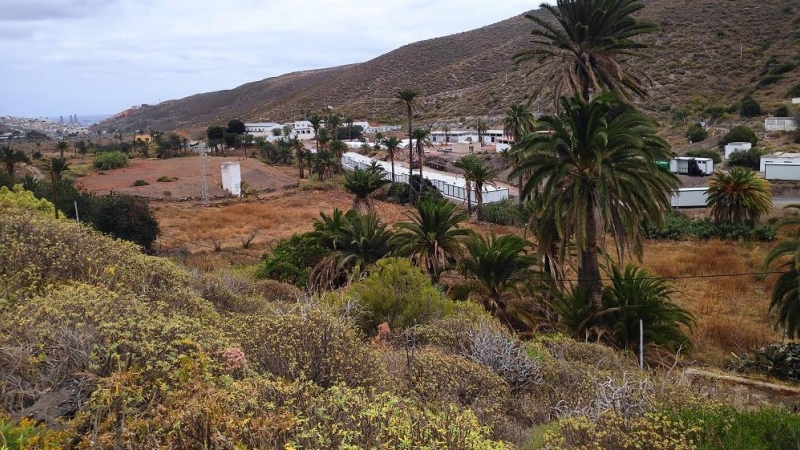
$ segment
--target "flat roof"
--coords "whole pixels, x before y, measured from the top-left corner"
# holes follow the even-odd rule
[[[779,152],[777,153],[762,155],[761,158],[800,158],[800,153],[786,152]]]

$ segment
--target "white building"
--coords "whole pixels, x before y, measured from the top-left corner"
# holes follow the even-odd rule
[[[795,97],[797,98],[792,98],[792,104],[800,104],[800,97]]]
[[[726,160],[729,159],[730,155],[735,152],[740,151],[747,151],[751,149],[752,145],[750,142],[731,142],[726,144],[724,148],[724,157]]]
[[[707,204],[707,195],[708,187],[701,187],[697,188],[680,188],[672,192],[671,197],[671,207],[705,207]]]
[[[765,119],[765,131],[793,131],[797,130],[797,124],[793,118],[789,117],[769,117]]]
[[[430,134],[430,139],[432,143],[437,144],[450,143],[473,142],[478,143],[478,136],[476,131],[472,130],[453,130],[448,132],[440,131],[432,131]]]
[[[713,160],[710,158],[682,157],[677,157],[670,160],[670,172],[676,174],[701,175],[709,175],[713,173]]]
[[[792,153],[782,152],[780,153],[765,155],[760,158],[760,171],[764,173],[767,180],[800,180],[800,153]]]
[[[241,196],[241,171],[239,162],[223,162],[221,165],[222,187],[234,196]]]

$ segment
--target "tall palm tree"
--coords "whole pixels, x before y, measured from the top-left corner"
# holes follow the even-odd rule
[[[70,169],[70,164],[65,158],[62,157],[58,158],[51,158],[49,168],[53,193],[53,202],[55,206],[55,218],[59,219],[58,210],[58,194],[59,186],[63,178],[63,174]]]
[[[538,262],[536,257],[528,253],[529,242],[517,235],[504,235],[497,238],[493,233],[489,238],[479,235],[473,235],[465,241],[466,253],[459,263],[460,272],[467,278],[466,290],[480,298],[486,310],[517,328],[533,329],[531,309],[518,302],[521,298],[524,287],[528,282]]]
[[[412,124],[413,114],[418,106],[418,102],[417,98],[420,94],[418,92],[412,89],[406,88],[396,93],[395,97],[398,102],[405,104],[406,108],[408,123],[409,149],[409,180],[413,174],[413,168],[410,166],[413,159],[413,150],[414,152],[412,133]]]
[[[795,230],[790,239],[779,243],[769,252],[764,262],[764,269],[771,269],[779,275],[772,292],[769,310],[776,314],[775,319],[776,325],[782,327],[790,339],[800,336],[800,226],[800,216],[789,216],[776,224],[775,229],[787,227]],[[787,205],[785,208],[800,209],[800,204]]]
[[[421,128],[415,128],[412,133],[412,141],[417,152],[417,156],[419,164],[419,169],[420,179],[423,179],[424,149],[432,146],[430,139],[430,130]]]
[[[468,216],[472,217],[472,183],[471,178],[466,175],[473,171],[475,166],[481,162],[478,159],[475,155],[466,155],[454,162],[453,166],[460,169],[464,172],[465,180],[465,189],[467,197]]]
[[[400,147],[400,140],[395,136],[391,136],[384,139],[380,142],[387,147],[387,151],[390,158],[391,166],[391,176],[392,182],[395,182],[395,156],[398,151]]]
[[[479,147],[482,147],[484,143],[483,141],[483,137],[487,130],[488,130],[488,126],[485,120],[478,118],[475,123],[475,128],[477,132],[479,144]]]
[[[60,158],[64,159],[64,151],[69,149],[69,144],[68,142],[64,140],[60,140],[56,145],[56,149],[59,150],[60,154]]]
[[[336,159],[337,163],[336,168],[337,173],[342,173],[342,165],[341,160],[343,155],[348,149],[347,144],[340,140],[334,138],[329,145],[329,149],[333,154]]]
[[[578,93],[585,102],[602,91],[611,91],[624,101],[629,100],[629,92],[643,99],[647,95],[642,85],[650,79],[631,63],[647,56],[645,52],[650,46],[634,38],[657,31],[658,27],[652,23],[635,19],[633,15],[645,7],[637,0],[557,0],[555,5],[541,4],[551,17],[540,17],[531,13],[524,16],[536,24],[531,34],[532,48],[515,55],[514,60],[518,63],[533,61],[534,71],[541,70],[545,72],[544,80],[554,80],[553,99],[557,109],[561,95],[572,96]],[[544,83],[536,90],[537,95],[548,84]]]
[[[331,113],[328,117],[326,122],[326,126],[331,130],[333,139],[338,139],[337,132],[338,128],[342,126],[343,123],[341,117],[335,113]]]
[[[298,137],[293,137],[290,141],[290,146],[294,152],[298,163],[299,175],[300,179],[304,179],[304,161],[305,157],[304,155],[305,151],[305,147],[302,142]]]
[[[395,228],[399,230],[393,239],[393,244],[396,248],[396,255],[410,257],[418,267],[427,272],[434,283],[438,283],[441,273],[454,263],[462,252],[461,244],[463,239],[472,234],[471,230],[464,228],[460,228],[460,224],[467,218],[465,214],[458,212],[456,204],[446,201],[435,201],[427,199],[418,203],[416,213],[407,216],[411,221],[395,223]]]
[[[355,195],[353,208],[362,212],[368,213],[373,211],[373,203],[369,196],[374,192],[391,181],[384,179],[384,172],[371,168],[362,169],[357,167],[351,172],[345,172],[344,177],[345,178],[344,187],[353,194]]]
[[[319,145],[318,136],[319,132],[322,122],[322,118],[317,114],[315,114],[308,118],[314,132],[314,139],[316,143],[316,150],[319,150]]]
[[[535,119],[529,108],[522,104],[514,103],[509,106],[503,119],[502,118],[503,133],[514,140],[514,145],[509,153],[510,162],[514,163],[519,161],[518,149],[520,148],[519,144],[524,136],[534,131],[535,127]],[[521,206],[525,199],[522,193],[522,187],[524,183],[524,173],[519,173],[518,178],[519,200]]]
[[[3,145],[0,149],[0,161],[5,165],[6,171],[11,179],[13,180],[15,171],[16,164],[23,163],[29,163],[30,161],[26,154],[20,150],[13,150],[11,146],[7,145]]]
[[[492,168],[476,158],[477,162],[469,166],[469,171],[465,171],[465,178],[469,179],[474,190],[477,207],[477,216],[478,220],[483,220],[483,193],[485,185],[491,185],[496,186],[493,180],[497,177],[497,172]]]
[[[642,251],[640,225],[645,219],[660,224],[670,207],[670,192],[679,186],[677,176],[659,170],[654,161],[671,158],[671,152],[667,143],[658,136],[651,121],[631,108],[623,105],[609,92],[586,102],[580,97],[562,98],[562,115],[543,117],[538,124],[546,133],[532,135],[525,141],[524,160],[520,161],[512,175],[529,174],[529,179],[521,190],[522,195],[529,194],[535,186],[542,192],[533,199],[542,215],[552,219],[560,240],[561,255],[573,239],[576,245],[578,261],[578,288],[587,296],[594,311],[600,311],[602,283],[598,258],[605,242],[606,231],[612,233],[620,262],[626,250],[640,256]]]
[[[729,173],[717,172],[712,178],[709,184],[707,203],[711,208],[711,214],[715,221],[722,223],[745,223],[754,224],[760,216],[768,212],[772,205],[772,197],[768,182],[757,176],[755,172],[750,169],[741,167],[733,167]]]

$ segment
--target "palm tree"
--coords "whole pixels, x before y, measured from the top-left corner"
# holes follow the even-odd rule
[[[314,132],[314,139],[316,143],[316,150],[319,150],[319,146],[318,135],[320,127],[321,127],[322,119],[319,115],[315,114],[308,118]]]
[[[533,48],[516,54],[514,60],[518,63],[534,61],[534,71],[544,70],[544,80],[554,80],[553,99],[557,109],[561,95],[571,97],[577,94],[585,101],[603,91],[611,91],[624,101],[629,100],[629,92],[641,98],[647,95],[642,85],[650,79],[644,73],[632,65],[635,60],[647,56],[645,51],[651,47],[636,37],[656,31],[658,27],[653,23],[637,20],[632,16],[645,7],[637,0],[558,0],[556,5],[541,4],[552,17],[540,17],[531,13],[525,16],[537,26],[531,31]],[[542,83],[535,93],[538,94],[548,84]]]
[[[480,298],[485,309],[518,329],[532,329],[534,325],[533,315],[536,314],[523,302],[517,302],[521,299],[524,287],[528,282],[538,261],[535,256],[528,254],[529,243],[522,237],[515,235],[504,235],[497,238],[493,233],[489,238],[479,235],[473,235],[465,241],[466,252],[459,264],[460,271],[467,279],[466,290]]]
[[[60,158],[64,159],[64,151],[69,149],[69,144],[68,142],[64,140],[60,140],[56,145],[56,149],[59,150],[60,154]]]
[[[488,126],[486,122],[482,118],[477,118],[475,124],[475,128],[477,132],[479,144],[479,147],[482,147],[484,143],[483,141],[483,137],[487,130],[488,130]]]
[[[466,215],[458,211],[456,204],[446,201],[434,201],[426,199],[418,203],[416,213],[407,216],[411,222],[400,222],[394,225],[400,232],[396,234],[393,243],[396,248],[396,255],[410,257],[418,267],[427,272],[434,283],[438,283],[441,273],[456,261],[462,252],[461,243],[464,237],[471,235],[471,230],[464,228],[460,228],[460,223],[467,219]]]
[[[480,162],[476,156],[472,155],[466,155],[452,164],[453,166],[460,169],[464,172],[465,180],[465,189],[467,197],[468,216],[472,217],[472,183],[471,178],[467,176],[467,173],[472,172],[475,166]]]
[[[574,239],[578,260],[578,286],[587,296],[594,311],[600,311],[602,285],[598,258],[600,249],[604,248],[606,231],[612,233],[620,262],[626,250],[640,256],[642,251],[640,225],[645,219],[660,224],[670,206],[670,194],[679,184],[676,176],[659,170],[654,161],[672,157],[668,144],[658,136],[651,121],[631,108],[623,105],[609,92],[586,103],[581,97],[562,98],[563,113],[559,116],[544,116],[539,124],[547,133],[531,135],[525,142],[524,159],[519,162],[512,175],[529,174],[529,179],[521,189],[521,195],[527,195],[535,186],[542,192],[533,199],[540,213],[554,221],[554,228],[559,237],[562,256],[569,243]]]
[[[772,205],[772,197],[767,180],[758,177],[753,170],[741,167],[733,167],[729,173],[717,172],[712,178],[709,184],[707,204],[711,209],[711,214],[715,221],[722,223],[745,223],[754,224],[760,216],[768,212]]]
[[[0,148],[0,161],[6,166],[6,171],[11,179],[14,180],[15,165],[21,163],[29,163],[30,161],[26,154],[20,150],[13,150],[11,146],[5,145]]]
[[[534,131],[535,127],[535,118],[529,109],[524,105],[518,103],[514,103],[507,109],[505,117],[502,120],[503,131],[506,136],[513,138],[514,142],[514,146],[510,154],[510,159],[512,163],[517,162],[519,159],[517,152],[520,147],[519,144],[524,136]],[[525,200],[522,194],[522,187],[524,183],[524,174],[520,173],[518,177],[519,201],[521,206]]]
[[[442,127],[442,131],[444,132],[445,138],[445,143],[449,144],[449,134],[451,130],[450,126],[448,124],[444,124]]]
[[[622,273],[616,265],[612,265],[611,285],[604,289],[603,296],[604,313],[597,319],[611,331],[618,345],[625,349],[632,350],[638,346],[640,323],[640,319],[643,323],[645,342],[664,346],[673,351],[688,343],[688,338],[681,326],[691,329],[695,323],[694,315],[670,301],[670,296],[675,292],[668,281],[653,276],[643,269],[630,265]]]
[[[411,167],[411,163],[413,160],[413,150],[414,152],[412,133],[412,124],[413,114],[418,106],[418,102],[417,98],[420,94],[418,92],[408,88],[406,88],[396,93],[395,97],[397,101],[405,104],[407,112],[409,144],[409,180],[413,174],[413,167]]]
[[[384,174],[378,165],[379,171],[371,167],[363,169],[357,167],[351,172],[346,172],[344,175],[345,181],[343,186],[355,196],[353,208],[366,213],[372,212],[373,208],[373,202],[369,196],[374,192],[391,181],[384,179]]]
[[[305,151],[305,147],[302,142],[298,137],[295,137],[290,140],[290,146],[294,152],[298,163],[299,175],[300,179],[304,179],[304,161],[305,157],[304,155]]]
[[[336,169],[337,173],[341,173],[342,169],[341,160],[343,155],[348,149],[347,144],[340,140],[336,139],[330,142],[329,148],[335,157],[337,162]]]
[[[764,262],[764,269],[770,269],[779,276],[772,290],[771,301],[769,310],[776,314],[775,321],[776,325],[783,327],[790,340],[800,336],[800,227],[800,216],[790,216],[776,224],[775,229],[789,227],[795,230],[791,238],[776,245],[768,254]],[[800,209],[800,204],[787,205],[786,208]],[[772,264],[779,261],[777,265]]]
[[[326,126],[332,131],[332,135],[333,139],[338,139],[337,133],[337,129],[342,126],[342,121],[340,115],[333,113],[328,116]]]
[[[55,218],[58,219],[58,192],[63,176],[64,172],[70,170],[70,165],[68,161],[62,157],[58,158],[51,158],[49,168],[53,193],[53,202],[55,206]]]
[[[415,128],[412,133],[412,141],[417,151],[419,166],[420,180],[423,176],[424,148],[433,146],[429,138],[430,134],[430,130],[421,128]]]
[[[352,131],[354,124],[354,120],[353,118],[348,116],[349,117],[345,117],[344,122],[345,126],[347,127],[348,135],[348,140],[352,140]]]
[[[477,205],[477,216],[478,220],[483,220],[483,193],[485,184],[496,186],[493,180],[497,177],[497,173],[495,170],[476,158],[476,162],[468,167],[470,171],[465,171],[465,178],[469,179],[475,192],[475,197]]]
[[[400,140],[395,136],[391,136],[382,140],[382,144],[386,146],[389,157],[390,157],[392,182],[395,182],[395,153],[399,150],[400,144]]]

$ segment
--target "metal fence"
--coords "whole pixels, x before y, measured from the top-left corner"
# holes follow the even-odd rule
[[[342,165],[352,170],[355,168],[365,169],[369,167],[373,161],[385,169],[384,178],[391,181],[391,164],[380,161],[375,161],[361,155],[348,153],[342,156]],[[467,201],[467,190],[463,185],[459,185],[456,181],[451,182],[435,178],[435,172],[433,178],[426,177],[444,196],[452,199]],[[484,186],[483,191],[483,203],[490,203],[497,202],[508,198],[510,192],[505,188],[496,188],[493,186]],[[404,183],[409,184],[408,168],[399,164],[395,164],[395,182]],[[446,176],[442,175],[442,177],[453,178],[452,176]],[[400,168],[402,173],[397,173]],[[474,194],[471,199],[474,201]]]

